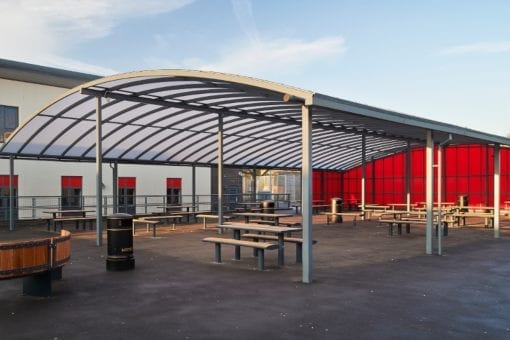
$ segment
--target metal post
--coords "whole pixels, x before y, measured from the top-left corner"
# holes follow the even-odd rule
[[[113,212],[114,214],[118,213],[118,164],[116,160],[113,164],[112,173],[112,188],[113,208]]]
[[[494,147],[494,217],[493,215],[494,238],[500,238],[500,145],[497,143]]]
[[[410,212],[411,210],[411,146],[410,141],[407,141],[406,160],[405,176],[406,176],[405,180],[406,194],[406,199],[407,211]]]
[[[15,229],[14,209],[15,209],[14,204],[14,198],[15,200],[14,191],[14,157],[10,155],[9,162],[9,230],[12,231]]]
[[[252,172],[252,202],[256,202],[256,195],[257,185],[256,181],[257,175],[256,169],[253,169]]]
[[[217,145],[218,150],[217,155],[218,189],[218,224],[223,224],[223,181],[223,114],[219,112],[218,117],[218,132],[217,139],[218,147]],[[221,233],[221,227],[217,232]]]
[[[437,235],[438,255],[442,255],[442,224],[441,215],[442,211],[441,207],[442,203],[442,183],[443,179],[442,172],[442,153],[443,147],[441,144],[438,146],[437,157],[437,201],[438,207],[437,230]]]
[[[311,110],[308,106],[302,105],[302,190],[302,225],[303,229],[302,233],[303,237],[302,270],[302,281],[305,283],[311,283],[313,278],[313,269],[312,242],[313,238],[312,211],[312,142],[312,114]]]
[[[192,165],[192,209],[193,213],[195,211],[196,203],[196,166],[194,165]],[[200,210],[198,209],[197,209],[198,211]]]
[[[426,137],[426,192],[426,254],[432,254],[432,247],[433,225],[433,155],[434,145],[433,138],[431,130],[427,130]]]
[[[101,97],[97,96],[96,119],[96,217],[96,245],[101,247],[102,243],[102,187],[102,106]]]
[[[362,136],[362,141],[361,146],[362,144],[361,169],[362,173],[361,180],[361,204],[362,208],[361,209],[363,213],[365,211],[366,197],[366,189],[365,185],[366,175],[366,135],[365,131],[363,131]],[[364,220],[364,213],[360,219]]]

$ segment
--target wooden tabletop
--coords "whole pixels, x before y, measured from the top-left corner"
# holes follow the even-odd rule
[[[217,225],[217,228],[233,229],[242,230],[247,230],[265,232],[282,233],[296,231],[300,231],[303,229],[299,227],[283,227],[270,225],[258,224],[254,224],[236,223],[234,224],[227,224]]]
[[[270,217],[274,218],[287,217],[292,217],[295,215],[293,214],[273,213],[267,213],[249,212],[243,212],[239,213],[234,213],[231,215],[240,216],[259,217]]]

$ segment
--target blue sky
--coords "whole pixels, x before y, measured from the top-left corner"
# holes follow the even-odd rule
[[[143,69],[174,68],[202,69],[241,74],[287,84],[362,103],[459,125],[499,135],[510,135],[510,1],[447,1],[400,1],[240,0],[88,0],[0,0],[0,31],[10,33],[0,35],[0,58],[10,59],[104,75]]]

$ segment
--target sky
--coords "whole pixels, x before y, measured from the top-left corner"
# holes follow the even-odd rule
[[[394,111],[453,124],[501,136],[510,136],[510,5],[510,0],[427,0],[372,0],[138,0],[0,0],[0,58],[95,74],[103,76],[124,72],[152,69],[196,69],[232,73],[260,78]]]

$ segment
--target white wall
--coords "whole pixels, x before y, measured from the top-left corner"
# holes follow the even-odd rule
[[[45,106],[58,97],[65,93],[68,89],[22,82],[3,79],[0,79],[0,105],[18,106],[19,110],[19,119],[20,123],[27,118],[33,113]]]

